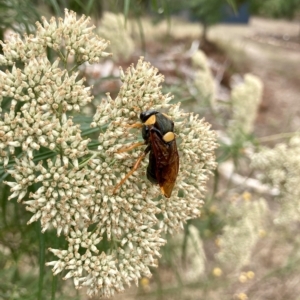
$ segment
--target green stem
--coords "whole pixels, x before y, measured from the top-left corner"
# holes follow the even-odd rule
[[[82,167],[89,163],[90,160],[94,158],[99,154],[97,153],[93,153],[93,155],[89,158],[84,161],[80,164],[79,163],[79,167]]]
[[[67,68],[67,64],[69,52],[68,50],[65,56],[64,67],[66,70]]]
[[[214,178],[213,189],[213,193],[212,197],[213,197],[217,194],[218,190],[219,182],[219,177],[218,166],[214,171],[214,176],[215,174]]]
[[[80,64],[76,64],[67,72],[70,74],[79,67]]]
[[[139,29],[140,35],[142,46],[143,47],[141,47],[144,54],[145,56],[146,54],[146,45],[144,32],[142,23],[140,17],[138,17],[137,20],[138,27]]]
[[[7,200],[9,196],[9,190],[10,190],[8,186],[3,184],[1,184],[1,186],[2,192],[0,201],[1,203],[1,208],[3,223],[4,227],[7,228],[7,218],[6,220],[7,213],[7,209],[6,211],[7,205]]]
[[[55,300],[55,297],[57,288],[58,276],[54,276],[53,274],[52,281],[52,285],[51,296],[51,300]]]
[[[39,242],[39,274],[38,291],[38,295],[37,299],[40,300],[44,299],[43,298],[42,296],[43,284],[44,277],[45,261],[45,237],[43,233],[41,231],[41,227],[40,222],[37,222],[37,227]]]
[[[65,66],[66,60],[66,59],[64,55],[61,51],[62,50],[58,50],[57,52],[60,58],[64,64]]]
[[[268,136],[259,138],[258,139],[259,142],[266,142],[279,139],[285,138],[289,138],[297,134],[299,132],[291,132],[287,133],[282,133]]]

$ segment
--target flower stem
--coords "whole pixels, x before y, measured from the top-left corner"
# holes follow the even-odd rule
[[[62,50],[58,50],[57,52],[60,58],[64,64],[65,66],[66,62],[66,58],[62,52],[60,51]]]
[[[80,64],[77,64],[77,63],[67,72],[70,74],[78,68]]]
[[[83,162],[79,164],[79,167],[82,167],[88,164],[90,160],[96,157],[98,153],[93,153],[93,155],[87,159],[83,161]]]
[[[53,274],[52,281],[52,285],[51,296],[51,300],[55,300],[56,289],[57,289],[58,276],[54,276]]]
[[[296,134],[298,133],[296,132],[287,132],[289,133],[284,133],[276,134],[264,137],[258,138],[258,141],[261,142],[266,142],[279,139],[285,138],[289,138],[295,135]]]
[[[44,299],[43,298],[42,296],[43,284],[44,277],[45,259],[45,237],[43,233],[41,231],[41,227],[40,222],[37,222],[37,227],[39,243],[39,274],[38,291],[38,295],[37,299],[40,300]]]

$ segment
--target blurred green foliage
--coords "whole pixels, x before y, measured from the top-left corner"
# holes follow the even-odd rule
[[[34,30],[34,23],[39,19],[39,15],[36,9],[35,4],[33,0],[0,0],[0,40],[3,40],[5,30],[10,29],[16,32],[21,33],[25,32],[29,33]]]
[[[257,0],[252,0],[251,3],[251,11],[253,14],[257,14],[262,16],[274,18],[282,18],[291,19],[295,17],[298,12],[299,14],[300,8],[300,1],[298,0],[263,0],[265,1]]]
[[[189,3],[191,11],[192,17],[196,18],[201,21],[201,22],[204,26],[203,35],[203,39],[206,40],[207,28],[207,27],[216,23],[221,20],[222,15],[221,13],[221,9],[223,5],[227,2],[224,0],[213,0],[209,1],[203,0],[191,0]]]
[[[39,275],[36,271],[39,267],[38,257],[41,251],[47,254],[46,260],[50,262],[51,258],[42,244],[50,245],[54,248],[64,248],[63,238],[57,238],[55,232],[48,232],[41,236],[39,226],[26,224],[31,214],[25,211],[23,206],[12,201],[7,203],[9,188],[0,185],[0,245],[5,245],[1,251],[0,262],[0,299],[37,299]],[[32,31],[34,22],[40,18],[37,8],[44,3],[46,7],[57,15],[62,14],[65,7],[87,15],[101,16],[103,10],[112,10],[116,12],[123,12],[125,16],[140,16],[150,11],[158,14],[164,18],[171,13],[178,13],[184,10],[192,11],[194,16],[198,18],[207,26],[217,23],[221,17],[220,11],[222,5],[229,4],[235,9],[242,3],[238,0],[199,0],[183,1],[158,0],[146,1],[139,0],[111,1],[101,1],[91,0],[87,1],[73,0],[68,1],[48,0],[43,1],[33,0],[0,0],[0,39],[3,40],[3,32],[9,28],[21,33]],[[279,18],[293,18],[300,8],[300,0],[251,0],[251,13],[265,16]],[[201,219],[193,221],[201,234],[202,238],[215,236],[221,232],[224,220],[220,212],[214,209],[215,204],[209,200],[203,210]],[[229,146],[223,145],[220,149],[219,161],[227,160],[230,156],[236,164],[241,158],[245,140],[238,140]],[[52,280],[52,272],[46,272],[43,285],[44,293],[44,299],[55,299],[51,294],[52,286],[56,284],[56,279]],[[58,279],[58,299],[67,299],[66,295],[62,296],[60,281]],[[24,260],[28,263],[20,266],[19,262]],[[75,295],[69,299],[77,299]],[[251,140],[252,136],[245,139]],[[216,173],[216,183],[218,178]]]
[[[43,299],[51,299],[52,284],[58,280],[54,277],[51,285],[52,277],[51,272],[44,272],[43,281],[44,279],[43,288],[39,290],[39,284],[40,278],[38,275],[38,271],[40,264],[41,253],[47,256],[47,260],[52,259],[45,247],[41,247],[42,240],[47,246],[52,244],[58,247],[64,246],[64,241],[63,237],[57,237],[54,230],[42,234],[39,223],[28,225],[25,223],[30,219],[31,213],[27,212],[24,207],[15,201],[7,202],[10,188],[2,183],[0,185],[0,246],[1,250],[0,261],[0,299],[7,299],[12,300],[23,299],[27,300],[42,299],[37,297],[41,290],[44,290]],[[61,281],[58,281],[57,292],[60,295],[61,287]]]

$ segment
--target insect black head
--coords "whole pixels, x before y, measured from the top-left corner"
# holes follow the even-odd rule
[[[150,116],[160,113],[157,111],[153,110],[149,110],[147,111],[141,112],[140,117],[140,119],[144,124]]]

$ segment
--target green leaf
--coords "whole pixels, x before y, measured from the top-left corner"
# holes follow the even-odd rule
[[[94,6],[95,0],[90,0],[85,4],[86,6],[86,14],[89,15],[91,13],[92,9]]]
[[[83,131],[90,129],[90,125],[93,120],[93,118],[94,117],[90,116],[77,115],[73,117],[73,119],[74,123],[75,123],[80,125],[80,129]]]
[[[56,15],[62,15],[62,13],[61,9],[56,0],[48,0],[51,5],[52,6],[54,10]]]
[[[128,15],[130,4],[130,0],[125,0],[124,3],[124,11],[125,23],[125,27],[126,27]]]
[[[228,4],[233,8],[234,12],[234,14],[237,14],[237,6],[234,0],[227,0]]]

